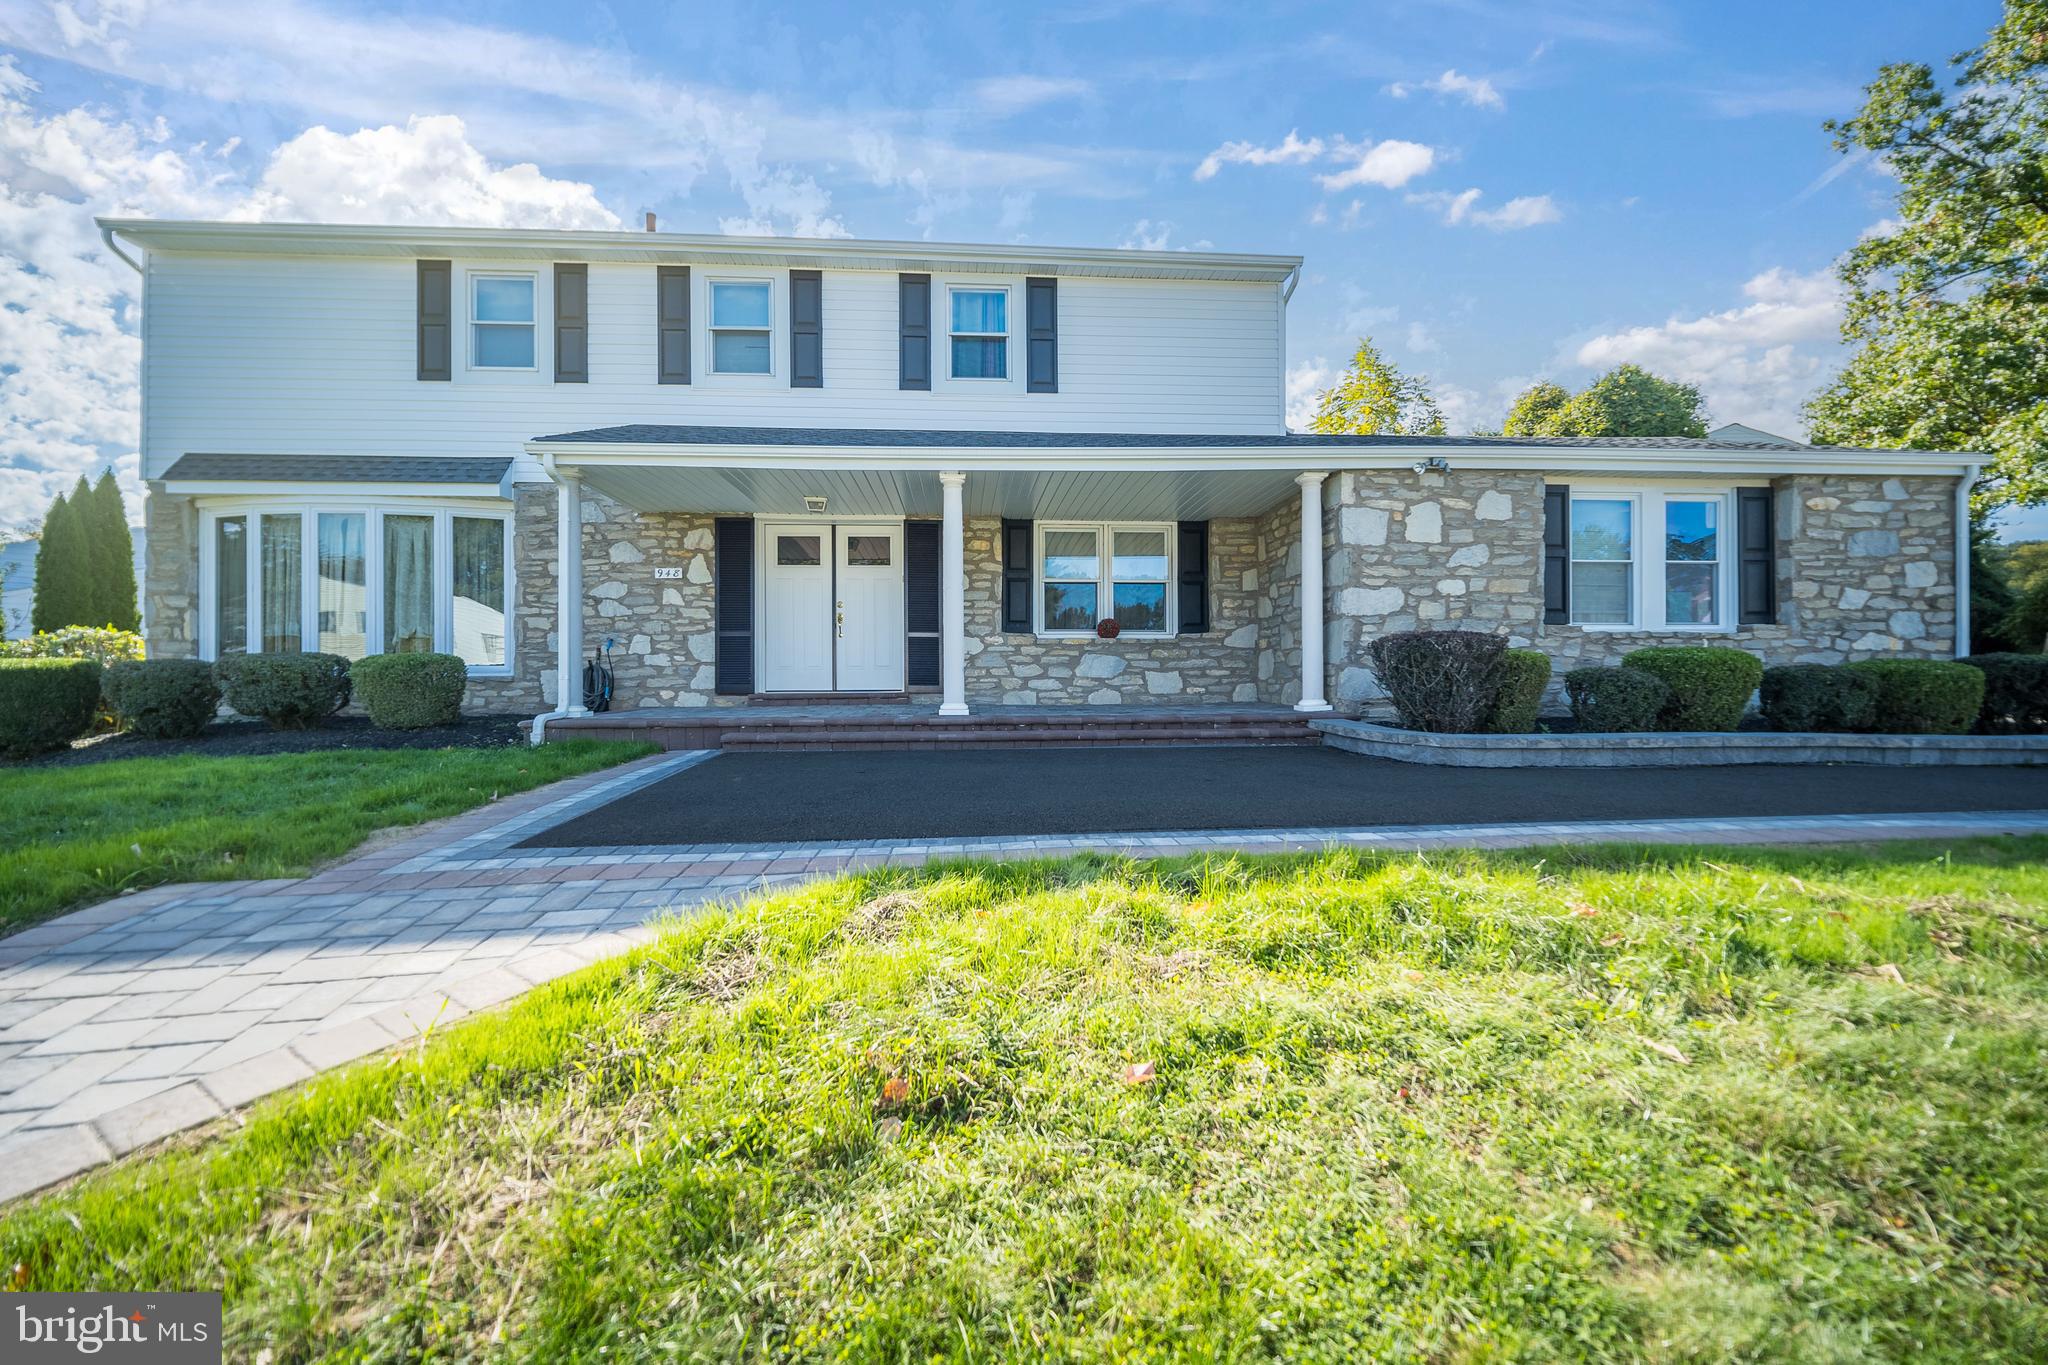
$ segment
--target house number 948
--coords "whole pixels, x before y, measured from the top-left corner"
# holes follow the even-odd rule
[[[653,577],[657,580],[681,580],[685,575],[683,567],[669,566],[667,567],[656,567],[653,571]]]

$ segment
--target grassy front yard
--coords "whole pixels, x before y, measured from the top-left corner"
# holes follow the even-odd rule
[[[654,752],[649,746],[579,741],[531,748],[338,751],[246,757],[189,756],[122,760],[76,767],[18,768],[0,772],[0,934],[120,892],[165,882],[294,876],[347,852],[374,831],[452,815],[494,799]]]
[[[2048,839],[1850,852],[1639,851],[1118,864],[1085,861],[876,873],[718,911],[493,1015],[259,1106],[250,1118],[12,1210],[0,1228],[0,1261],[26,1290],[113,1284],[227,1288],[230,1354],[277,1360],[1171,1359],[2040,1360],[2048,1356]]]

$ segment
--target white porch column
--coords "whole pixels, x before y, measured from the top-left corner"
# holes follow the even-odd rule
[[[938,713],[947,716],[964,716],[969,713],[965,698],[964,522],[963,499],[964,472],[948,471],[940,473],[943,500],[941,557],[942,569],[942,624],[942,702]]]
[[[558,579],[558,613],[557,644],[558,666],[557,711],[565,715],[586,715],[582,694],[582,627],[583,611],[580,478],[575,474],[558,468],[551,471],[558,485],[557,575]]]
[[[1294,709],[1301,712],[1326,712],[1333,709],[1324,696],[1325,680],[1324,563],[1321,498],[1321,489],[1327,474],[1309,471],[1296,477],[1301,490],[1301,587],[1299,624],[1302,668],[1301,696]]]

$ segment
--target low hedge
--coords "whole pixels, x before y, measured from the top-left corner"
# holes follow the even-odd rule
[[[1760,686],[1762,716],[1772,730],[1791,732],[1855,732],[1870,729],[1879,689],[1877,681],[1866,674],[1815,663],[1767,668]]]
[[[1965,663],[1924,660],[1867,660],[1841,666],[1869,678],[1878,685],[1868,728],[1877,733],[1961,734],[1967,732],[1978,718],[1986,692],[1986,673]]]
[[[102,682],[103,696],[124,728],[147,739],[189,738],[198,735],[215,716],[222,695],[212,665],[197,659],[121,660],[108,666]]]
[[[1574,669],[1565,675],[1565,687],[1573,717],[1582,729],[1599,732],[1643,732],[1658,728],[1658,718],[1670,701],[1671,689],[1655,674],[1630,667],[1597,666]]]
[[[1483,632],[1463,630],[1419,630],[1393,633],[1375,638],[1367,647],[1373,673],[1405,725],[1420,731],[1439,733],[1471,733],[1483,729],[1493,709],[1500,682],[1500,659],[1506,647],[1503,637]]]
[[[467,666],[461,658],[449,654],[422,652],[375,655],[356,661],[351,668],[351,680],[355,698],[363,704],[375,725],[396,729],[417,729],[457,722],[467,683]]]
[[[20,758],[63,747],[91,730],[101,698],[101,665],[97,660],[81,658],[0,658],[0,754]]]
[[[2048,654],[1990,653],[1968,657],[1962,662],[1985,675],[1985,692],[1979,719],[1983,729],[1995,733],[2030,733],[2048,731]]]
[[[1534,731],[1543,697],[1552,676],[1552,666],[1548,656],[1537,650],[1508,649],[1501,656],[1498,668],[1498,686],[1485,726],[1486,732],[1523,734]]]
[[[322,653],[254,654],[224,656],[213,666],[227,704],[239,714],[262,718],[281,729],[312,728],[345,705],[350,697],[349,661],[341,656]]]
[[[22,639],[0,641],[0,658],[90,658],[105,666],[120,660],[138,660],[144,658],[144,639],[139,633],[107,627],[66,626],[55,631],[39,632]]]
[[[1744,650],[1717,646],[1644,647],[1627,653],[1621,665],[1657,676],[1671,692],[1658,722],[1660,729],[1671,731],[1733,731],[1738,727],[1764,672],[1761,660]]]

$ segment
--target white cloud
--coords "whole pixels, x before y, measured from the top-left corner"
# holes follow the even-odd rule
[[[1207,155],[1194,171],[1193,178],[1197,181],[1205,181],[1214,177],[1224,164],[1268,165],[1277,164],[1305,164],[1321,157],[1326,149],[1323,140],[1315,136],[1305,140],[1298,137],[1298,130],[1291,130],[1281,142],[1271,147],[1263,147],[1248,141],[1231,141],[1223,144]]]
[[[1740,307],[1595,336],[1569,352],[1570,361],[1600,371],[1631,361],[1662,375],[1701,385],[1715,422],[1738,421],[1790,435],[1804,433],[1803,402],[1841,363],[1836,341],[1842,313],[1840,286],[1830,269],[1803,274],[1775,267],[1746,281],[1742,291],[1750,301]]]
[[[1178,250],[1191,251],[1205,251],[1213,248],[1213,243],[1208,238],[1176,247],[1171,244],[1171,237],[1176,225],[1166,220],[1139,219],[1133,224],[1119,243],[1119,249],[1154,251]]]
[[[1346,146],[1342,150],[1357,157],[1350,169],[1332,174],[1320,175],[1316,178],[1326,191],[1337,192],[1363,185],[1397,188],[1430,170],[1434,164],[1436,154],[1430,146],[1409,141],[1389,139],[1367,147]]]
[[[1397,82],[1388,87],[1388,93],[1397,98],[1404,98],[1417,89],[1430,91],[1446,97],[1458,98],[1476,107],[1499,110],[1505,107],[1504,99],[1490,79],[1483,77],[1468,77],[1453,69],[1447,69],[1442,75],[1413,85]]]
[[[0,527],[35,524],[56,492],[111,463],[128,488],[130,513],[138,512],[139,350],[132,328],[139,302],[138,277],[104,251],[93,214],[236,219],[333,220],[606,227],[618,221],[584,183],[547,177],[531,165],[494,165],[466,141],[460,120],[436,117],[345,135],[315,127],[279,147],[252,182],[230,149],[178,144],[164,120],[135,124],[105,110],[78,108],[47,114],[34,107],[38,86],[0,54],[0,452]]]
[[[972,99],[983,111],[998,116],[1009,116],[1049,103],[1086,97],[1094,92],[1092,82],[1077,78],[1063,78],[1028,75],[1012,75],[978,80],[970,88]]]
[[[1291,365],[1286,373],[1285,404],[1287,428],[1297,431],[1306,430],[1322,391],[1333,385],[1342,372],[1320,355],[1311,360]]]
[[[1419,354],[1438,352],[1441,348],[1434,334],[1427,325],[1419,321],[1411,321],[1408,326],[1405,338],[1405,346],[1408,351]]]
[[[1499,231],[1517,230],[1560,221],[1563,214],[1549,195],[1523,196],[1510,200],[1497,209],[1481,208],[1482,191],[1474,187],[1455,193],[1441,191],[1409,194],[1407,202],[1435,209],[1447,225],[1472,225]]]

